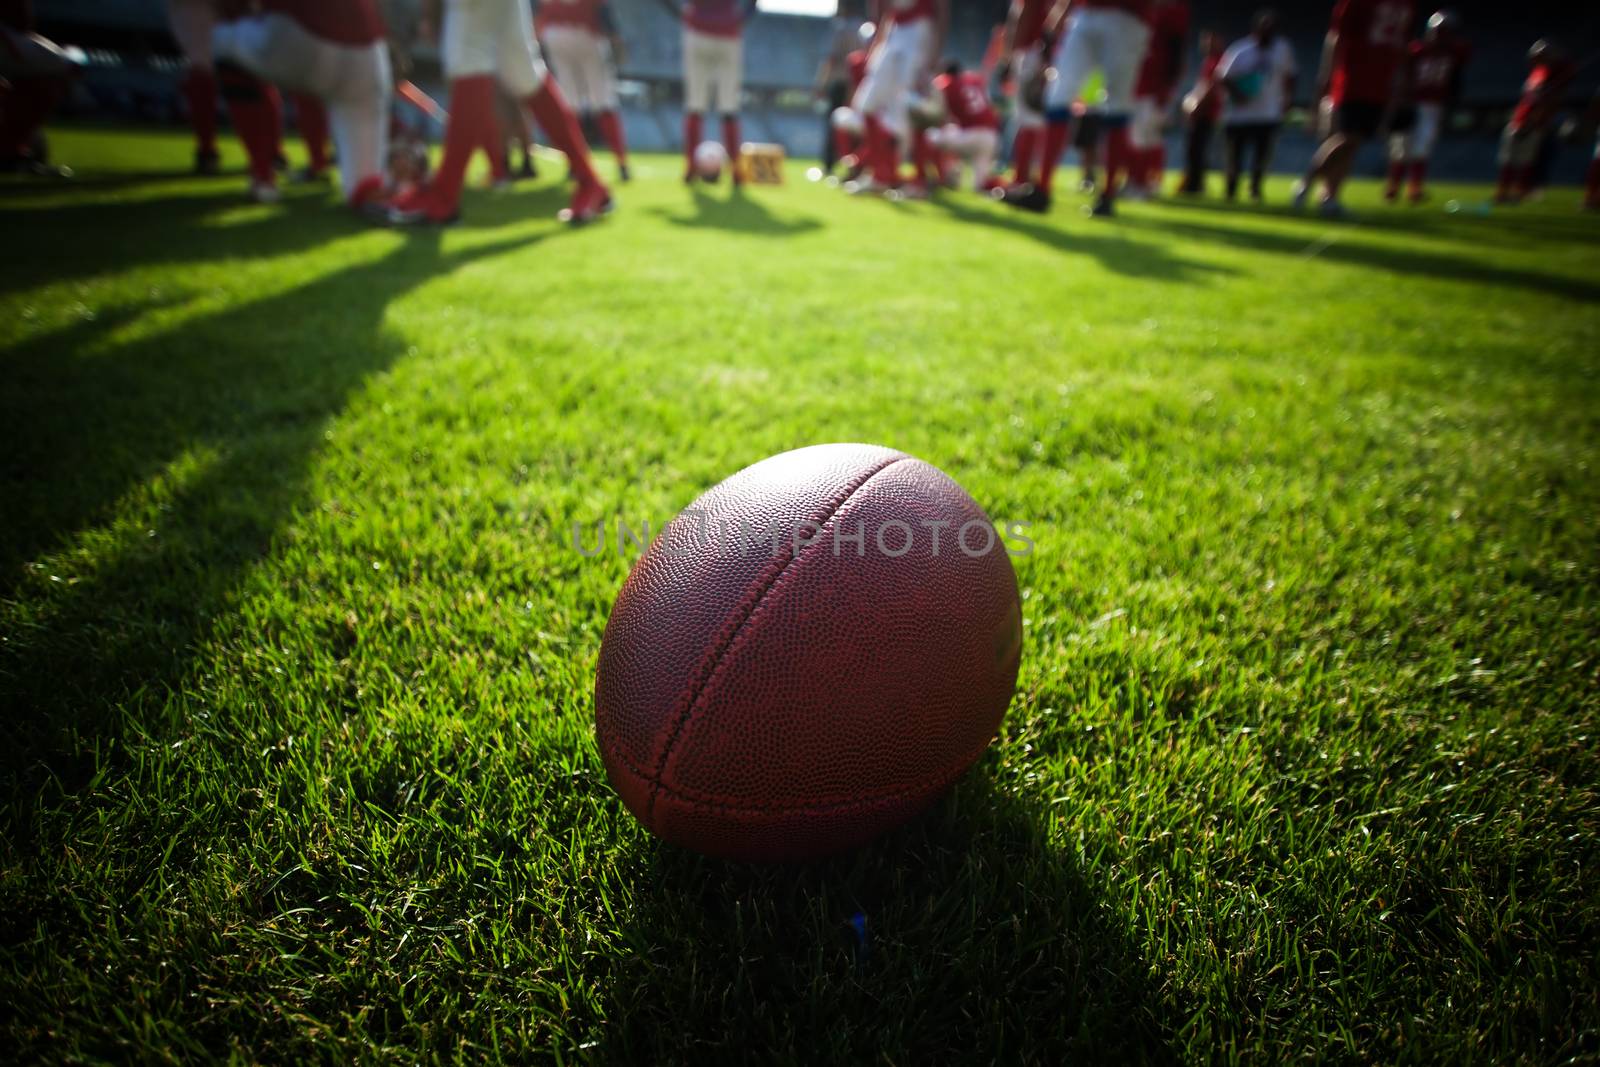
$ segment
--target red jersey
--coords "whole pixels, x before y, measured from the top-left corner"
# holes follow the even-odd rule
[[[687,0],[682,7],[684,25],[698,33],[714,36],[735,38],[741,36],[744,21],[751,6],[745,0]]]
[[[550,26],[561,26],[584,30],[596,35],[602,34],[601,10],[607,0],[540,0],[535,20],[536,33],[540,35]]]
[[[1086,9],[1097,9],[1118,10],[1126,12],[1146,21],[1150,21],[1153,4],[1153,0],[1080,0],[1078,7]]]
[[[1012,10],[1015,14],[1014,49],[1025,51],[1036,47],[1042,40],[1045,21],[1054,6],[1054,0],[1013,0]]]
[[[949,116],[957,125],[965,129],[982,128],[999,129],[999,116],[991,104],[984,77],[976,72],[964,72],[957,75],[942,74],[933,80],[934,88],[941,93]]]
[[[846,58],[849,86],[852,96],[864,80],[870,54],[867,49],[859,49],[849,53]]]
[[[373,0],[261,0],[260,7],[262,11],[280,13],[292,19],[316,37],[344,46],[362,46],[385,40],[385,27]]]
[[[1533,68],[1523,86],[1523,95],[1513,115],[1511,126],[1516,129],[1548,123],[1560,108],[1562,94],[1569,88],[1577,73],[1575,66],[1564,58],[1542,61]]]
[[[937,13],[934,0],[881,0],[881,10],[885,26],[892,23],[908,24],[925,20],[933,20]]]
[[[1412,42],[1409,52],[1413,100],[1417,103],[1435,105],[1448,103],[1453,90],[1470,55],[1470,45],[1465,41],[1440,37],[1432,41],[1424,40]]]
[[[1390,101],[1399,65],[1407,55],[1407,43],[1415,14],[1414,0],[1339,0],[1333,14],[1331,29],[1339,35],[1328,94],[1336,105],[1349,101],[1382,105]]]
[[[1190,27],[1191,15],[1188,0],[1171,0],[1155,7],[1152,14],[1152,35],[1138,77],[1135,89],[1135,97],[1150,97],[1164,103],[1170,100],[1181,72],[1183,51]]]

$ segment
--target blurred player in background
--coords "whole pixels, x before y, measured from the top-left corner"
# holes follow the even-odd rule
[[[999,73],[1003,82],[1009,81],[1012,87],[1013,173],[1011,184],[1019,186],[1034,183],[1034,163],[1042,147],[1041,142],[1044,119],[1042,111],[1043,75],[1046,61],[1043,31],[1045,21],[1054,6],[1054,0],[1012,0],[1003,31],[1003,66]]]
[[[1381,132],[1391,119],[1415,13],[1414,0],[1339,0],[1334,10],[1324,49],[1317,89],[1320,111],[1327,133],[1304,178],[1295,186],[1294,207],[1302,210],[1314,186],[1320,181],[1324,188],[1321,210],[1329,218],[1346,215],[1339,195],[1362,146]]]
[[[65,96],[78,69],[77,64],[52,42],[36,34],[31,0],[0,0],[0,172],[29,174],[42,177],[70,178],[71,169],[50,164],[44,146],[42,126]]]
[[[555,77],[572,103],[584,125],[593,124],[616,158],[621,182],[630,180],[623,129],[618,111],[615,71],[625,60],[624,45],[608,0],[540,0],[535,27]]]
[[[815,92],[824,109],[825,125],[821,174],[830,176],[839,160],[850,151],[841,132],[834,124],[833,117],[837,110],[848,106],[855,87],[851,77],[850,57],[863,43],[862,32],[864,28],[860,0],[842,0],[829,28],[828,49],[818,69]]]
[[[876,192],[897,188],[899,177],[899,155],[902,144],[909,144],[913,135],[910,111],[913,97],[931,82],[935,57],[942,52],[949,24],[950,0],[877,0],[878,38],[870,55],[864,79],[853,100],[853,108],[863,116],[864,134],[871,172],[871,181],[851,188],[855,191]]]
[[[691,183],[699,176],[693,156],[703,137],[705,115],[714,106],[721,111],[723,143],[729,160],[736,164],[730,168],[735,187],[743,181],[738,167],[741,139],[739,115],[742,91],[742,38],[744,26],[755,10],[757,0],[682,0],[659,0],[683,24],[685,183]]]
[[[196,140],[194,171],[199,174],[217,174],[220,169],[220,158],[216,142],[218,89],[212,54],[212,35],[217,19],[215,0],[167,0],[166,9],[169,27],[184,57],[185,71],[181,86]]]
[[[1542,153],[1561,109],[1563,98],[1576,76],[1576,67],[1561,50],[1548,40],[1539,40],[1528,52],[1529,73],[1524,83],[1521,98],[1502,136],[1499,161],[1501,170],[1495,200],[1502,204],[1518,204],[1531,193],[1537,184],[1536,170]]]
[[[252,12],[217,24],[211,42],[222,92],[249,158],[252,198],[265,203],[278,199],[274,161],[280,145],[280,112],[272,82],[315,99],[319,115],[324,101],[330,110],[325,115],[338,146],[343,192],[352,207],[377,201],[384,188],[392,79],[384,27],[373,0],[259,0]]]
[[[1252,154],[1250,195],[1257,203],[1263,199],[1263,183],[1280,127],[1292,100],[1297,65],[1293,49],[1279,32],[1277,14],[1269,9],[1256,14],[1251,34],[1230,46],[1217,67],[1216,76],[1225,94],[1226,194],[1229,200],[1236,199],[1245,155]]]
[[[1397,201],[1402,184],[1410,177],[1410,201],[1414,204],[1424,201],[1426,172],[1448,111],[1459,101],[1465,65],[1470,55],[1470,44],[1460,35],[1459,20],[1453,12],[1439,11],[1431,15],[1423,38],[1410,44],[1407,76],[1401,80],[1410,89],[1410,102],[1397,114],[1390,142],[1390,163],[1385,199],[1391,202]]]
[[[1217,72],[1225,52],[1221,36],[1207,29],[1199,35],[1200,69],[1196,83],[1182,103],[1187,125],[1184,176],[1176,191],[1185,195],[1200,195],[1204,193],[1211,145],[1217,125],[1223,116],[1224,92],[1217,79]]]
[[[948,120],[932,138],[935,148],[973,166],[973,189],[985,193],[995,186],[994,165],[999,145],[999,117],[989,97],[986,78],[979,72],[963,72],[958,61],[949,61],[941,75],[934,80],[934,87],[942,96]]]
[[[578,122],[537,52],[525,0],[444,0],[441,53],[451,89],[443,155],[436,171],[424,186],[389,203],[388,220],[395,225],[443,224],[456,220],[466,169],[476,151],[504,151],[495,105],[496,84],[519,100],[545,132],[552,144],[566,155],[577,185],[561,218],[575,225],[586,223],[611,210],[612,195],[596,173]]]
[[[865,136],[865,124],[862,116],[849,103],[834,109],[830,115],[830,126],[838,159],[847,169],[843,180],[847,183],[859,180],[870,163]],[[847,100],[852,100],[864,80],[875,37],[875,26],[868,22],[861,25],[858,31],[861,47],[850,52],[846,58],[848,93]]]
[[[1594,134],[1596,141],[1593,156],[1587,173],[1584,209],[1591,211],[1600,211],[1600,93],[1597,93],[1590,103],[1585,119],[1585,129]]]
[[[1148,200],[1157,192],[1166,169],[1165,130],[1175,92],[1182,76],[1188,36],[1191,24],[1191,12],[1188,0],[1158,0],[1151,13],[1151,39],[1135,85],[1134,112],[1130,128],[1131,159],[1129,180],[1124,195],[1134,200]]]
[[[1151,0],[1065,0],[1046,23],[1046,33],[1059,37],[1052,63],[1056,75],[1047,85],[1044,98],[1045,127],[1039,177],[1035,184],[1006,190],[1004,202],[1027,210],[1043,212],[1051,207],[1053,175],[1068,139],[1073,104],[1093,73],[1102,73],[1105,83],[1102,117],[1104,133],[1106,179],[1092,213],[1097,216],[1113,216],[1119,178],[1133,163],[1128,127],[1133,107],[1133,92],[1150,37]]]

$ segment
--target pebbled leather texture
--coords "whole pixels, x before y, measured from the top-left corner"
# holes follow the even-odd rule
[[[983,554],[968,555],[956,540],[969,521],[967,547],[975,551],[988,542],[987,518],[961,487],[936,468],[902,453],[871,445],[833,444],[795,450],[757,463],[713,487],[667,526],[634,567],[617,598],[603,636],[596,681],[596,734],[609,778],[631,812],[663,839],[706,854],[745,860],[801,860],[859,845],[910,818],[937,798],[988,747],[1012,695],[1021,652],[1020,606],[1014,571],[998,537]],[[927,522],[942,522],[937,553]]]

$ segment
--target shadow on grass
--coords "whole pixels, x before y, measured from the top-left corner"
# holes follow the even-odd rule
[[[953,1063],[1169,1062],[1170,1031],[1149,964],[1140,959],[1133,931],[1120,928],[1084,862],[1050,839],[1042,811],[1000,788],[983,764],[925,817],[873,846],[821,863],[785,868],[714,862],[654,841],[634,859],[635,909],[621,936],[628,953],[609,980],[603,1057],[616,1062],[689,1063],[746,1052],[777,1062]]]
[[[0,351],[8,380],[0,405],[7,446],[0,461],[0,491],[8,511],[0,539],[0,593],[15,624],[0,648],[0,700],[13,710],[0,728],[0,778],[29,786],[52,776],[70,790],[93,763],[98,738],[119,732],[113,716],[156,708],[250,567],[262,558],[299,500],[327,425],[371,376],[391,366],[407,349],[383,327],[386,307],[414,287],[474,261],[526,247],[554,230],[495,239],[446,254],[437,231],[409,235],[383,256],[102,352],[96,347],[152,305],[131,306]],[[351,220],[273,218],[271,226],[209,233],[217,252],[181,227],[205,207],[159,200],[177,216],[174,239],[154,256],[173,262],[292,249],[325,240],[355,223]],[[105,207],[54,211],[70,227],[101,219]],[[138,206],[135,226],[160,229],[158,208]],[[29,561],[63,550],[59,576]],[[144,516],[135,524],[114,521],[129,511]],[[136,502],[158,491],[158,508]],[[92,546],[80,556],[73,547],[86,537]]]
[[[731,233],[758,236],[792,236],[820,229],[823,223],[809,216],[787,218],[774,215],[758,196],[751,196],[740,187],[731,187],[725,196],[714,196],[707,192],[699,182],[688,186],[694,209],[693,214],[685,215],[662,209],[652,210],[674,225],[725,230]]]
[[[960,221],[1012,232],[1032,239],[1060,252],[1089,256],[1116,274],[1148,280],[1171,282],[1197,282],[1210,275],[1230,275],[1238,273],[1231,268],[1200,261],[1181,259],[1161,244],[1127,239],[1111,226],[1092,231],[1081,228],[1066,230],[1011,209],[973,206],[962,201],[963,194],[938,194],[928,202]],[[1058,211],[1071,210],[1063,205]]]
[[[1316,233],[1244,228],[1164,216],[1123,217],[1120,224],[1143,232],[1170,235],[1247,250],[1303,258],[1314,241],[1318,260],[1357,266],[1391,274],[1416,275],[1434,279],[1513,288],[1586,303],[1600,301],[1600,283],[1519,268],[1494,265],[1477,256],[1464,256],[1370,244],[1357,240],[1316,240],[1329,234],[1329,224],[1324,222]],[[1332,224],[1339,236],[1360,237],[1364,231],[1360,226]]]

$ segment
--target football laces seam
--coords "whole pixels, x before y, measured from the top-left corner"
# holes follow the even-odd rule
[[[662,780],[666,764],[723,660],[760,608],[777,589],[783,575],[803,557],[806,550],[817,542],[813,539],[797,550],[791,543],[791,555],[760,584],[758,593],[748,589],[742,601],[750,604],[728,631],[727,635],[707,657],[695,678],[683,711],[675,722],[659,757],[654,774],[643,776],[652,784],[645,821],[652,822],[657,796],[664,787]],[[858,491],[887,467],[912,458],[903,454],[897,454],[875,466],[825,504],[822,515],[809,521],[820,530],[827,525]]]

